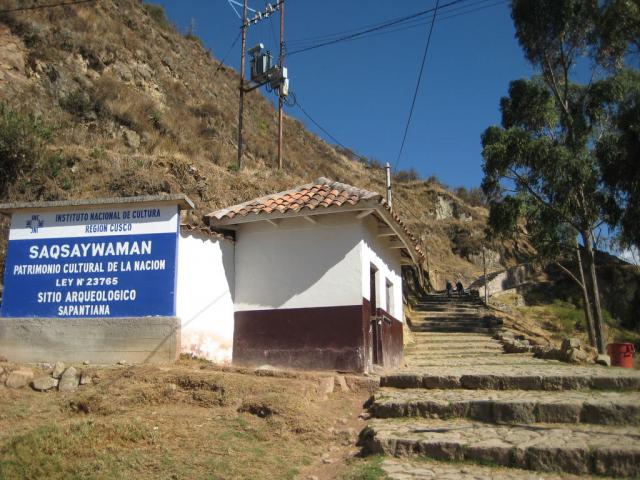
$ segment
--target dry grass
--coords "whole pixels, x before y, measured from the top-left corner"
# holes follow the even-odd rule
[[[534,332],[539,331],[547,332],[548,336],[558,345],[564,338],[576,337],[588,345],[588,339],[583,309],[570,302],[551,298],[542,298],[525,301],[520,294],[512,292],[506,292],[492,297],[492,301],[498,303],[502,308],[507,307],[512,315],[522,322],[526,330]],[[622,328],[607,310],[603,308],[605,336],[605,343],[618,342],[628,342],[636,344],[636,348],[640,347],[640,335],[636,332]]]
[[[220,371],[209,365],[183,360],[178,365],[168,368],[144,366],[121,368],[91,368],[97,385],[86,386],[73,393],[39,393],[26,389],[15,391],[0,386],[0,479],[135,478],[145,479],[166,478],[269,478],[286,479],[318,466],[321,454],[338,447],[340,439],[329,432],[328,426],[342,425],[337,421],[346,416],[355,420],[368,393],[338,394],[323,399],[317,392],[318,383],[312,376],[284,378]],[[343,463],[336,472],[349,471]]]

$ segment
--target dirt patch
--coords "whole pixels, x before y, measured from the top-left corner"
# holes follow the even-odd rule
[[[276,413],[271,407],[265,404],[261,403],[253,403],[244,403],[237,411],[241,413],[247,412],[260,418],[268,418]]]
[[[319,377],[302,372],[290,372],[284,375],[257,375],[253,372],[240,373],[201,364],[196,361],[182,361],[171,367],[139,366],[99,368],[91,366],[91,374],[97,383],[80,387],[76,392],[53,392],[41,393],[26,389],[16,390],[0,387],[0,479],[32,478],[63,479],[72,478],[218,478],[222,479],[267,478],[290,479],[314,475],[321,479],[340,478],[353,467],[346,462],[356,454],[355,439],[365,422],[358,418],[362,404],[369,394],[366,389],[335,393],[324,397],[318,394]],[[351,385],[370,385],[365,378],[360,383],[352,379]]]

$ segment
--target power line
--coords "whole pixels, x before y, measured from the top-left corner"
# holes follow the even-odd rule
[[[288,42],[289,45],[298,49],[305,48],[309,46],[313,46],[317,43],[334,39],[339,36],[359,31],[394,21],[394,19],[377,24],[364,26],[341,32],[331,34],[292,40]],[[480,0],[465,4],[446,10],[444,6],[439,8],[437,21],[453,18],[462,15],[494,6],[501,3],[505,3],[509,0],[501,0],[490,5],[469,10],[468,9],[493,0]],[[403,22],[394,29],[380,32],[363,33],[358,37],[350,40],[365,38],[404,30],[417,27],[426,24],[431,20],[431,17],[424,18],[418,17]],[[456,14],[448,15],[461,10],[467,10]]]
[[[412,22],[408,22],[402,26],[392,29],[375,32],[344,41],[346,42],[355,41],[385,35],[391,34],[423,26],[427,24],[433,17],[429,17],[427,18]],[[493,7],[505,4],[509,2],[509,0],[499,0],[499,1],[480,7],[467,10],[454,14],[443,16],[438,15],[436,18],[436,22],[452,19],[461,16],[473,13]],[[489,1],[490,0],[482,0],[475,5],[482,3]],[[464,7],[467,8],[472,5],[469,5]]]
[[[272,36],[274,48],[279,45],[277,40],[273,24],[273,16],[269,16],[269,24]],[[267,7],[268,1],[269,0],[265,0],[265,8]]]
[[[344,36],[314,45],[289,52],[286,54],[289,56],[315,49],[325,46],[348,40],[395,25],[400,24],[407,21],[436,11],[438,7],[429,9],[390,21],[380,24],[377,26],[367,29],[363,31]],[[460,3],[467,0],[454,0],[442,6],[443,8]]]
[[[351,150],[343,144],[338,140],[336,138],[314,119],[311,116],[304,108],[300,103],[296,96],[294,94],[294,104],[289,106],[294,106],[298,107],[305,116],[317,127],[330,138],[338,145],[346,150]]]
[[[411,121],[415,105],[416,99],[418,94],[427,54],[429,48],[436,16],[434,12],[426,44],[423,55],[420,69],[408,117],[404,132],[400,149],[393,169],[396,170],[400,160],[404,147],[407,135]],[[439,0],[436,0],[435,12],[437,12]]]
[[[0,14],[18,12],[23,11],[43,9],[74,5],[92,2],[98,1],[96,0],[72,0],[74,1],[63,2],[55,4],[35,5],[28,7],[18,7],[11,9],[0,10]]]
[[[292,107],[298,107],[303,114],[319,129],[337,145],[346,151],[350,152],[360,160],[366,162],[370,160],[363,156],[356,153],[350,148],[346,146],[342,143],[313,118],[304,108],[300,103],[297,97],[294,92],[290,92],[290,96],[294,99],[292,103],[287,103],[287,106]]]
[[[216,77],[218,73],[221,69],[225,61],[237,43],[241,35],[241,32],[238,32],[237,36],[224,56],[220,61],[218,66],[213,75],[212,80]]]

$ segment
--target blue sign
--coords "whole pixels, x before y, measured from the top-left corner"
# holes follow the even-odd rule
[[[178,233],[178,217],[177,206],[152,208],[59,212],[48,212],[44,214],[13,214],[5,270],[4,292],[0,315],[6,317],[112,317],[175,316],[176,264]]]

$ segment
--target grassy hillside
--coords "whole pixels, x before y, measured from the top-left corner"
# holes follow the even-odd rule
[[[167,21],[161,8],[131,0],[105,0],[78,5],[0,15],[0,170],[0,199],[6,201],[185,192],[198,205],[194,220],[211,210],[300,184],[322,176],[383,192],[384,172],[375,162],[364,161],[344,149],[336,149],[305,129],[302,123],[288,116],[285,121],[284,171],[276,170],[276,111],[260,92],[254,91],[246,96],[246,168],[238,172],[235,167],[237,128],[238,75],[232,70],[219,64],[195,37],[182,35]],[[458,272],[469,279],[481,274],[481,239],[487,213],[481,206],[473,206],[433,180],[423,182],[402,171],[395,179],[396,210],[424,244],[429,257],[426,266],[437,285]],[[527,250],[513,244],[493,247],[490,257],[492,269],[514,262],[518,255],[527,255]],[[1,237],[6,238],[6,220]]]

